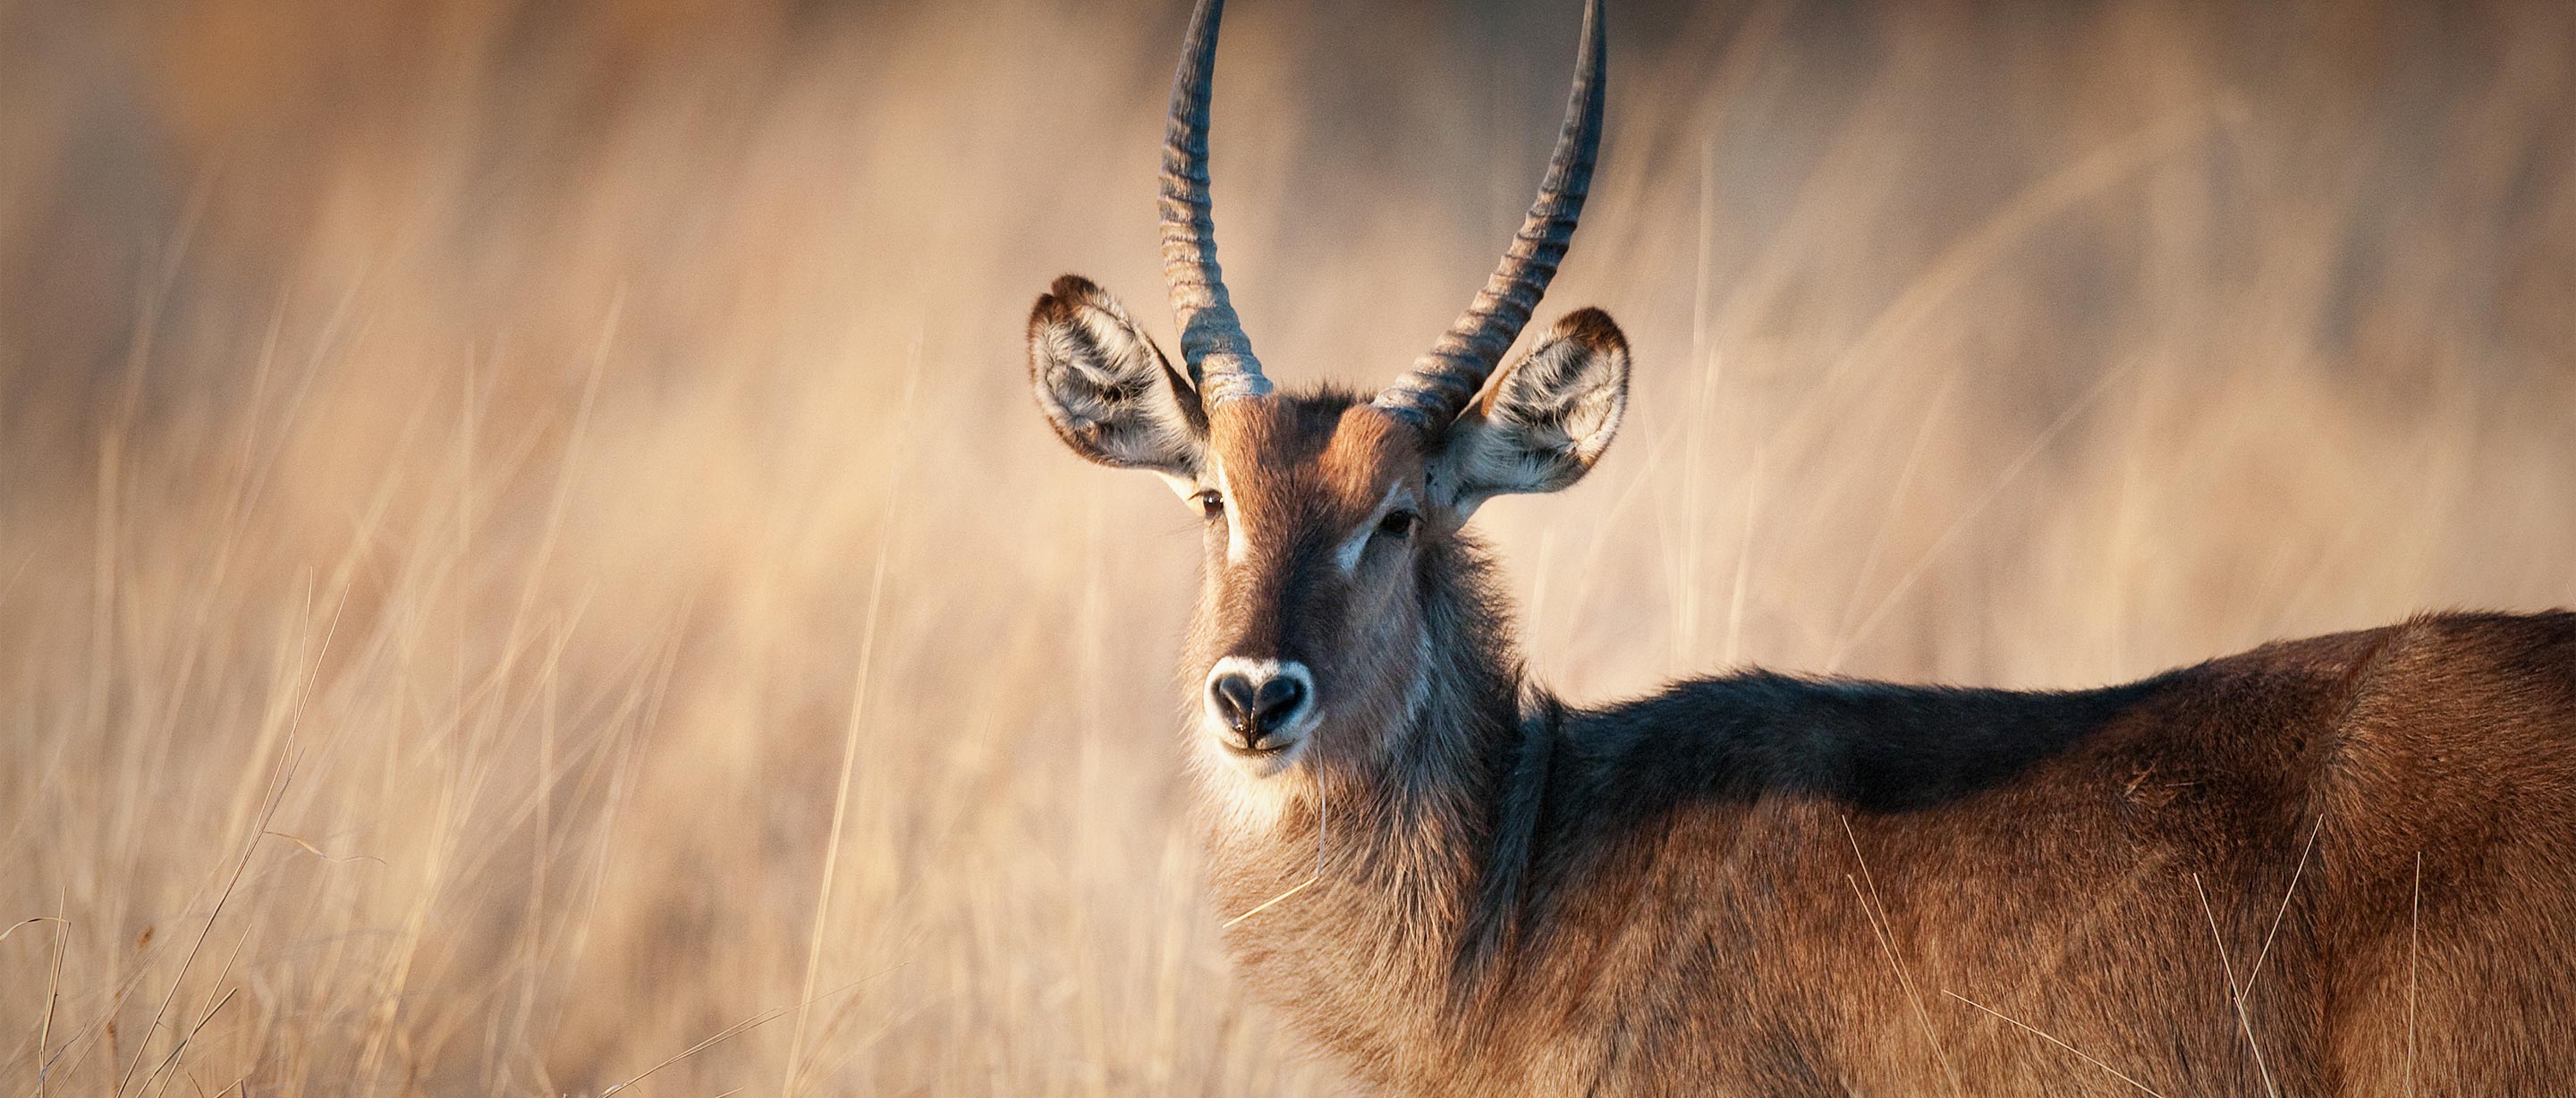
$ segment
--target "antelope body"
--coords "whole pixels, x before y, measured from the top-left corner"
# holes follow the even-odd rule
[[[1205,519],[1205,580],[1185,669],[1208,855],[1230,951],[1242,976],[1358,1078],[1394,1093],[2045,1095],[2564,1094],[2576,1080],[2576,615],[2449,615],[2262,648],[2122,686],[2060,694],[1924,687],[1751,673],[1696,680],[1601,709],[1568,707],[1525,674],[1487,550],[1463,527],[1486,498],[1570,485],[1598,459],[1624,412],[1629,352],[1606,314],[1578,310],[1497,372],[1569,242],[1598,146],[1605,56],[1599,0],[1591,2],[1566,125],[1530,218],[1483,294],[1410,374],[1383,393],[1274,393],[1236,319],[1215,260],[1204,142],[1220,0],[1202,0],[1183,51],[1163,172],[1164,256],[1184,352],[1176,368],[1106,292],[1068,275],[1039,300],[1030,322],[1033,389],[1060,437],[1089,460],[1161,473]]]

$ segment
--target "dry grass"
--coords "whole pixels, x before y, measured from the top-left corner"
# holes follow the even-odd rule
[[[0,940],[0,1094],[600,1093],[651,1071],[630,1093],[1267,1093],[1333,1089],[1227,980],[1182,827],[1168,683],[1196,542],[1159,484],[1081,467],[1050,440],[1022,392],[1021,315],[1052,274],[1080,268],[1158,316],[1149,178],[1179,4],[1127,16],[1016,0],[878,10],[690,1],[579,4],[0,0],[0,925],[35,918]],[[1559,499],[1498,504],[1481,520],[1511,562],[1538,667],[1577,697],[1601,698],[1725,660],[2013,685],[2098,683],[2258,642],[2453,605],[2532,607],[2576,602],[2576,25],[2564,4],[2010,7],[1683,6],[1618,4],[1609,167],[1554,306],[1610,305],[1641,349],[1632,426],[1592,482]],[[1570,60],[1575,4],[1243,3],[1229,17],[1216,161],[1228,270],[1265,359],[1287,380],[1389,377],[1464,301],[1526,201]]]

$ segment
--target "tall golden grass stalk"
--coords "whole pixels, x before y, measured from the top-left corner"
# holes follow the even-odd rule
[[[1340,1084],[1232,982],[1194,865],[1169,681],[1199,548],[1162,487],[1071,460],[1024,396],[1024,310],[1061,270],[1098,277],[1160,331],[1152,183],[1180,5],[407,1],[0,3],[0,917],[0,945],[0,1095],[1333,1093]],[[2455,605],[2539,607],[2576,601],[2576,150],[2576,14],[2565,5],[1683,5],[1616,3],[1606,166],[1547,311],[1606,305],[1638,348],[1627,435],[1580,489],[1478,516],[1530,602],[1524,644],[1536,673],[1583,700],[1730,663],[2026,687],[2104,683],[2261,642]],[[1517,220],[1562,99],[1578,6],[1239,2],[1229,14],[1213,154],[1227,272],[1264,362],[1287,384],[1391,378],[1463,305]],[[1996,1022],[1991,1055],[2064,1056]]]

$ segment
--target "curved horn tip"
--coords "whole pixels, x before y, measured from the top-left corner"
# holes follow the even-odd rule
[[[1165,279],[1181,335],[1182,359],[1192,379],[1201,381],[1204,404],[1270,390],[1228,295],[1218,260],[1209,184],[1207,132],[1221,0],[1199,0],[1194,7],[1172,92],[1158,190]]]
[[[1571,242],[1597,160],[1606,96],[1606,49],[1602,0],[1587,0],[1578,57],[1564,118],[1546,172],[1521,228],[1481,292],[1424,357],[1375,402],[1382,406],[1410,408],[1414,415],[1436,423],[1457,415],[1483,386],[1535,311]]]

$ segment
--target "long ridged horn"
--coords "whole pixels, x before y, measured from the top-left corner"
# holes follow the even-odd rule
[[[1192,16],[1172,94],[1159,189],[1163,267],[1181,337],[1182,357],[1206,407],[1232,397],[1265,395],[1270,389],[1224,286],[1217,256],[1211,204],[1207,137],[1212,74],[1223,0],[1199,0]]]
[[[1444,428],[1474,397],[1529,320],[1571,242],[1596,161],[1604,108],[1606,51],[1601,0],[1590,0],[1586,7],[1579,58],[1562,129],[1538,193],[1519,232],[1486,285],[1464,313],[1417,362],[1413,369],[1376,397],[1374,404],[1429,429]]]

